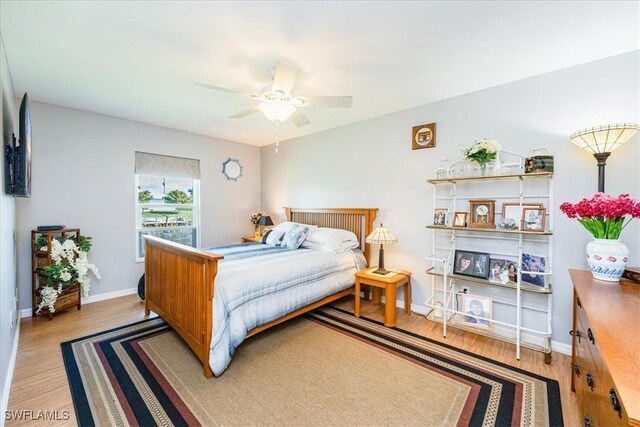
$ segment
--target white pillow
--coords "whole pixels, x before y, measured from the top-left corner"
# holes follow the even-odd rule
[[[273,227],[272,230],[277,231],[281,231],[285,233],[295,225],[298,223],[292,222],[282,222]]]
[[[282,231],[286,233],[287,232],[292,228],[299,225],[305,226],[311,228],[315,228],[319,227],[317,225],[313,225],[303,224],[295,222],[282,222],[271,229],[273,230]]]
[[[302,246],[306,248],[334,252],[343,252],[349,249],[359,248],[360,244],[355,234],[352,232],[346,230],[330,228],[311,228]]]

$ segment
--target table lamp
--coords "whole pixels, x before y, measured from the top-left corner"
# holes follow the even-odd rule
[[[381,224],[380,223],[380,227],[376,228],[370,235],[366,237],[365,242],[371,244],[380,244],[378,268],[371,273],[383,275],[389,273],[384,267],[384,250],[383,246],[397,243],[398,239],[393,236],[390,231]]]
[[[605,172],[606,161],[612,152],[622,145],[640,130],[637,124],[633,123],[620,123],[600,126],[581,130],[574,133],[570,136],[570,140],[579,147],[587,151],[592,152],[598,163],[598,192],[604,192]]]
[[[259,219],[257,224],[261,227],[261,235],[263,235],[263,227],[270,226],[274,225],[270,216],[266,215],[267,216],[263,216]]]

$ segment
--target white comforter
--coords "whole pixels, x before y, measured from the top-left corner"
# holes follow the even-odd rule
[[[236,348],[244,341],[248,332],[256,327],[267,323],[336,292],[343,290],[354,284],[354,275],[357,270],[365,267],[366,263],[362,252],[358,250],[336,253],[318,251],[309,249],[287,250],[260,244],[242,244],[205,248],[209,251],[224,255],[225,259],[220,261],[215,283],[213,310],[213,333],[209,363],[216,376],[222,374],[229,364]]]

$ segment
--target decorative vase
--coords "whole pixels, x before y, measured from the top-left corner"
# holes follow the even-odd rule
[[[629,252],[628,247],[618,239],[596,239],[586,245],[587,260],[593,276],[595,279],[607,281],[618,281],[624,272],[628,260]]]
[[[259,238],[261,237],[261,234],[260,227],[256,225],[255,227],[254,225],[254,237]]]
[[[480,169],[480,176],[485,176],[486,173],[487,163],[479,163]]]

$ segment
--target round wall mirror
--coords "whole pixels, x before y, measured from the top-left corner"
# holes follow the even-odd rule
[[[222,172],[226,179],[236,181],[242,176],[243,167],[237,159],[232,158],[228,158],[227,160],[222,163]]]

